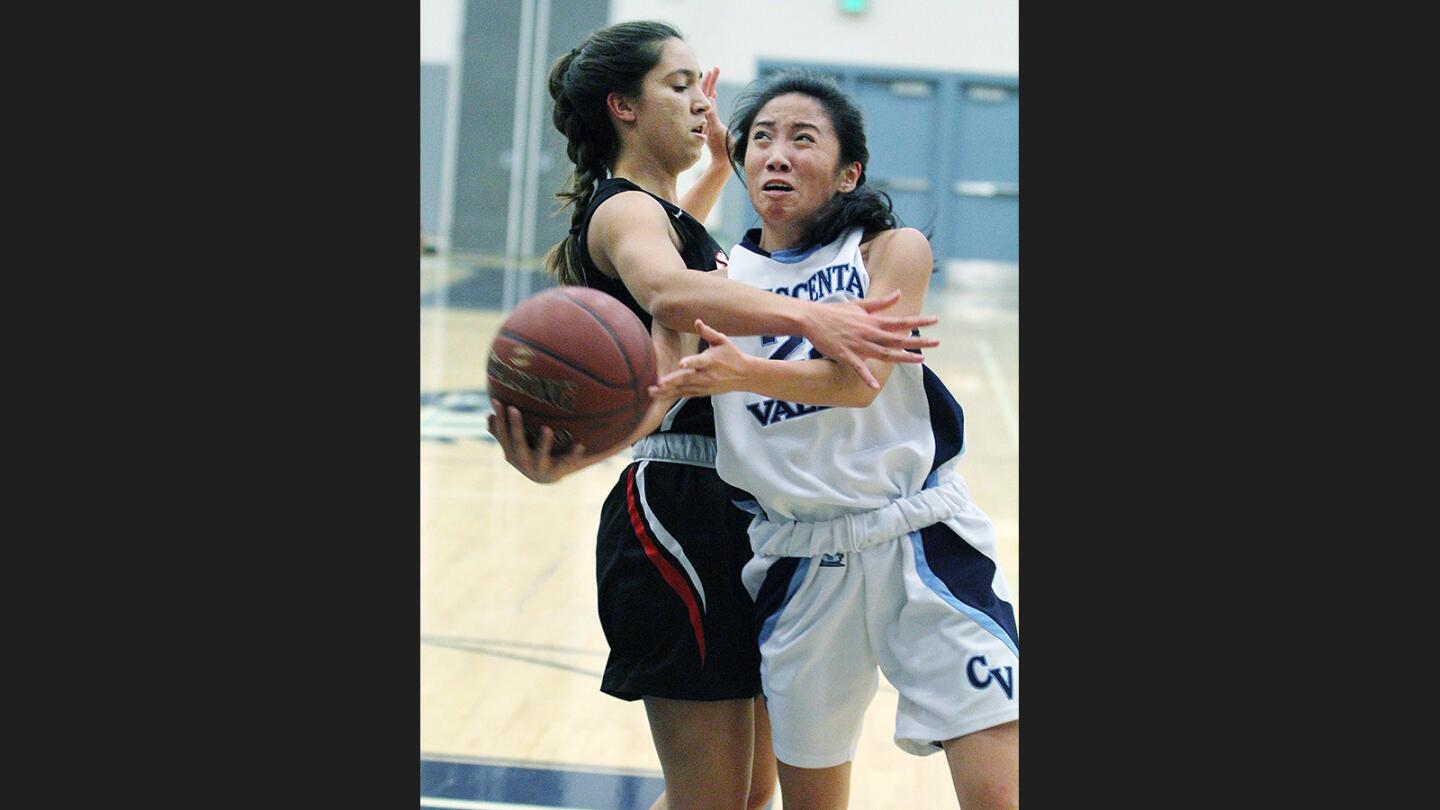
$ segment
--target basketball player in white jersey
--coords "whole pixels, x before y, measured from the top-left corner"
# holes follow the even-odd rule
[[[882,389],[869,388],[852,369],[823,357],[804,336],[731,337],[696,322],[710,349],[686,358],[651,391],[658,396],[711,396],[716,419],[717,471],[727,483],[753,494],[749,533],[754,556],[742,573],[756,606],[762,677],[786,810],[843,808],[848,804],[849,774],[864,713],[877,689],[877,667],[900,692],[894,739],[902,750],[921,756],[944,750],[962,809],[1018,808],[1019,636],[1006,583],[997,565],[993,530],[953,468],[964,448],[963,413],[936,375],[922,366],[869,361]],[[902,291],[900,312],[919,313],[933,268],[929,241],[913,228],[898,228],[887,197],[863,185],[868,154],[859,110],[832,80],[789,71],[763,81],[739,100],[732,122],[732,162],[743,171],[752,204],[764,223],[731,252],[728,278],[805,301],[841,302]]]

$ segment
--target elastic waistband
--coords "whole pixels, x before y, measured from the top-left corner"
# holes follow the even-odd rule
[[[886,543],[960,514],[969,507],[969,494],[962,478],[952,474],[936,485],[871,511],[846,515],[830,520],[814,522],[790,521],[769,521],[762,513],[753,519],[749,528],[752,550],[758,555],[785,557],[810,557],[839,552],[856,552]]]
[[[714,437],[692,434],[679,434],[659,433],[646,436],[632,445],[632,458],[637,461],[647,460],[689,464],[715,469],[716,443]]]

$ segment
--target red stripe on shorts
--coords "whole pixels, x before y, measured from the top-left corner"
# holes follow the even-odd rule
[[[664,580],[679,596],[686,605],[700,652],[700,665],[704,667],[705,643],[699,607],[689,588],[684,575],[671,564],[661,553],[656,543],[647,530],[641,516],[637,501],[635,483],[635,472],[639,465],[631,466],[627,474],[627,497],[629,514],[634,530],[651,562],[656,566]]]

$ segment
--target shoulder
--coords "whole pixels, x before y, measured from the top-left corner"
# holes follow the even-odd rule
[[[683,243],[672,226],[671,217],[657,199],[642,190],[620,192],[605,200],[592,212],[585,243],[592,260],[603,274],[615,277],[621,275],[617,265],[624,257],[648,254],[655,255],[669,251],[680,253]]]
[[[917,229],[910,227],[885,230],[868,236],[861,244],[862,258],[872,273],[878,268],[893,268],[899,270],[922,270],[929,274],[933,260],[933,253],[928,239]]]
[[[659,201],[644,191],[628,190],[616,194],[601,202],[591,214],[591,231],[598,236],[630,234],[636,231],[668,230],[670,216]]]

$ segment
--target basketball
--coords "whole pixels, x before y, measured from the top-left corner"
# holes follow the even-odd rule
[[[546,290],[521,302],[502,324],[489,353],[487,373],[489,393],[496,401],[521,410],[528,445],[537,448],[541,425],[548,425],[555,433],[552,455],[567,454],[574,444],[584,444],[588,455],[609,450],[629,436],[640,422],[651,400],[647,389],[656,382],[656,359],[650,334],[638,317],[613,296],[586,287],[565,286]]]

